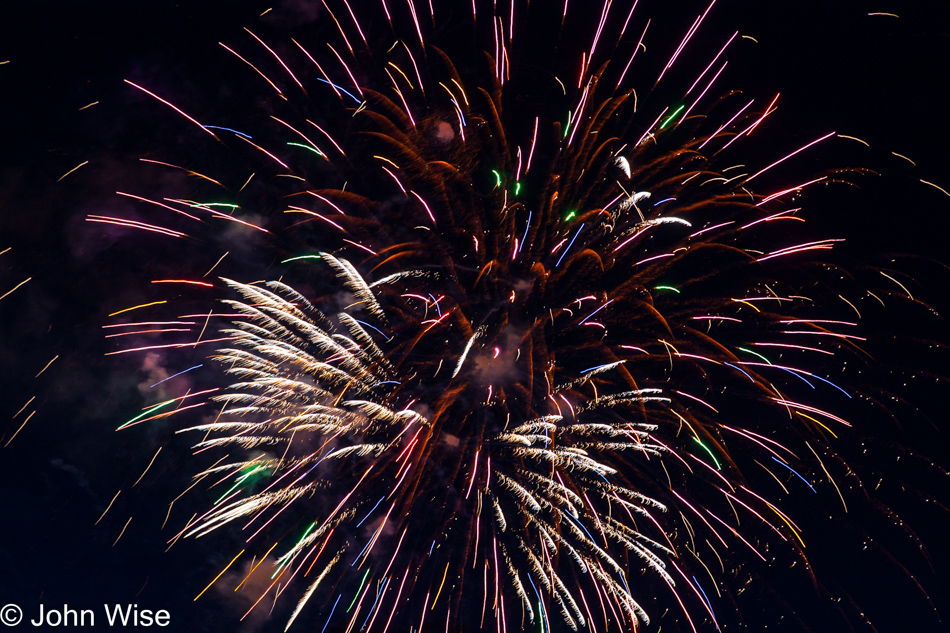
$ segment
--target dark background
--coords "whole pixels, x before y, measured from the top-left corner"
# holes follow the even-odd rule
[[[259,620],[235,624],[248,605],[210,592],[198,602],[191,601],[237,550],[218,541],[184,540],[166,553],[165,544],[194,511],[179,510],[162,530],[168,501],[184,488],[191,472],[185,442],[167,444],[145,479],[131,488],[163,440],[145,433],[116,434],[113,429],[128,417],[129,399],[143,376],[128,376],[104,354],[100,327],[114,307],[126,305],[128,270],[147,266],[160,252],[132,252],[96,241],[83,218],[115,205],[114,191],[136,172],[129,166],[163,137],[171,147],[189,142],[184,127],[122,82],[125,78],[154,87],[187,110],[217,107],[222,119],[238,120],[251,106],[241,90],[208,89],[208,78],[242,85],[257,79],[217,44],[221,41],[251,49],[242,26],[295,34],[319,28],[321,12],[305,2],[137,1],[56,2],[33,0],[0,3],[0,63],[0,107],[0,251],[0,295],[28,277],[32,280],[0,303],[0,604],[19,603],[31,618],[36,604],[97,608],[98,604],[136,602],[144,608],[170,610],[174,630],[283,630],[285,607],[270,626]],[[720,0],[700,33],[721,42],[736,29],[759,40],[732,47],[729,72],[718,87],[753,89],[756,95],[782,94],[778,109],[748,161],[760,165],[832,130],[864,139],[871,148],[841,139],[801,158],[793,168],[804,175],[835,165],[866,167],[882,174],[862,179],[861,187],[831,191],[809,221],[823,235],[848,238],[843,253],[858,261],[894,252],[925,258],[915,269],[921,287],[947,279],[929,260],[949,261],[950,198],[919,179],[950,188],[950,127],[946,98],[950,92],[950,8],[946,2],[852,2],[848,0],[751,2]],[[919,616],[900,599],[877,609],[881,631],[941,630],[933,615]],[[666,11],[683,13],[648,34],[648,48],[667,38],[679,39],[701,4],[669,2],[637,9],[641,16]],[[935,544],[930,588],[948,620],[947,601],[938,586],[950,583],[945,544]],[[946,465],[948,421],[936,418],[943,428],[932,454]],[[118,489],[123,491],[103,521],[94,525]],[[924,526],[927,534],[949,533],[949,524]],[[933,514],[906,517],[907,522],[933,521]],[[91,162],[57,183],[61,176],[86,159]],[[376,11],[376,3],[363,2],[357,12]],[[859,582],[888,584],[888,577],[871,577]],[[875,11],[897,13],[900,18],[867,15]],[[891,155],[893,151],[913,159],[917,166]],[[30,411],[37,412],[11,441]]]

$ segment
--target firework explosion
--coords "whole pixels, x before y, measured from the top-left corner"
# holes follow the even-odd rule
[[[242,47],[225,46],[270,92],[252,131],[203,124],[147,86],[128,83],[181,115],[254,167],[252,177],[208,176],[197,167],[160,166],[192,175],[192,198],[126,196],[145,208],[175,213],[177,225],[98,215],[87,220],[159,233],[167,240],[199,235],[212,223],[232,222],[286,254],[279,269],[302,283],[221,281],[232,291],[225,311],[182,315],[157,299],[109,325],[136,337],[191,329],[198,339],[118,347],[113,354],[214,346],[212,357],[228,379],[159,403],[123,426],[213,409],[205,419],[178,428],[198,433],[194,451],[219,457],[198,479],[218,494],[217,503],[187,523],[179,536],[201,536],[225,526],[241,529],[258,562],[278,558],[253,610],[294,585],[299,601],[286,626],[299,619],[327,630],[632,630],[672,608],[681,631],[720,627],[718,608],[732,610],[758,570],[773,563],[812,575],[800,528],[775,495],[811,495],[826,486],[845,504],[847,467],[833,449],[836,436],[852,425],[843,415],[854,392],[830,380],[849,361],[861,361],[860,304],[880,298],[817,283],[809,259],[841,240],[790,237],[802,220],[795,198],[839,176],[810,177],[762,192],[753,189],[771,168],[835,134],[830,133],[754,169],[735,164],[734,151],[774,112],[777,96],[754,99],[735,94],[716,100],[734,33],[684,75],[677,66],[709,12],[700,13],[666,58],[645,62],[650,22],[626,3],[608,1],[582,20],[571,3],[553,10],[519,2],[447,7],[385,1],[366,18],[344,2],[327,6],[328,41],[297,41],[279,49],[250,31]],[[583,51],[560,45],[567,24]],[[211,281],[158,279],[211,288]]]

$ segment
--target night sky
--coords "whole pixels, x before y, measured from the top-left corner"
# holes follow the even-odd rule
[[[172,435],[169,429],[114,432],[142,406],[142,386],[166,370],[110,355],[101,328],[110,313],[139,301],[143,281],[168,271],[167,261],[189,255],[145,240],[123,241],[123,234],[84,222],[87,215],[124,212],[116,190],[162,190],[163,181],[140,182],[139,156],[187,155],[200,132],[122,80],[150,87],[203,120],[236,123],[255,116],[255,103],[267,86],[218,44],[223,41],[241,51],[262,54],[242,28],[246,26],[278,42],[330,28],[319,2],[111,0],[64,2],[9,0],[0,4],[0,229],[0,256],[0,296],[29,277],[30,281],[0,301],[0,602],[19,604],[31,618],[40,603],[91,608],[106,602],[169,610],[175,631],[281,631],[297,596],[284,596],[269,621],[264,608],[239,624],[249,602],[214,589],[192,601],[238,550],[239,537],[227,534],[166,544],[210,495],[186,496],[165,520],[169,502],[191,484],[190,439]],[[736,29],[755,38],[730,51],[730,72],[720,88],[752,89],[756,95],[782,94],[772,126],[748,147],[749,164],[762,164],[831,130],[865,140],[871,147],[841,139],[793,164],[799,176],[840,166],[871,169],[857,187],[840,187],[818,197],[806,217],[815,235],[848,238],[837,254],[845,263],[884,262],[899,254],[897,267],[912,276],[921,299],[946,315],[949,253],[950,197],[921,179],[950,190],[950,124],[945,97],[950,93],[950,3],[940,1],[785,0],[770,2],[719,0],[701,34],[719,42]],[[928,497],[950,505],[947,480],[928,467],[895,463],[875,467],[887,477],[900,519],[867,518],[872,532],[883,535],[893,560],[864,567],[860,555],[840,553],[873,624],[882,633],[950,630],[949,514]],[[950,467],[950,432],[944,387],[906,389],[891,443]],[[908,352],[926,368],[947,375],[946,357],[929,346],[930,337],[948,343],[946,324],[938,317],[919,327],[915,317],[897,313],[887,325],[909,339]],[[233,245],[232,274],[265,276],[283,256],[251,242]],[[681,17],[660,23],[648,43],[679,38],[703,5],[685,1]],[[839,543],[811,533],[814,554],[833,565]],[[931,553],[927,560],[913,543],[885,526],[904,520]],[[640,15],[651,16],[681,3],[649,3]],[[353,4],[360,16],[378,13],[376,1]],[[910,574],[923,586],[939,616],[913,586]],[[904,476],[915,496],[905,500],[900,491]],[[869,374],[888,376],[886,360]],[[320,630],[316,619],[298,630]],[[161,447],[145,477],[136,481]],[[115,504],[98,520],[120,488]],[[837,621],[829,631],[847,630]],[[209,250],[200,261],[217,259]]]

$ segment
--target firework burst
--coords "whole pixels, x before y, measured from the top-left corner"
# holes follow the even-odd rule
[[[232,382],[212,393],[183,395],[174,414],[181,419],[203,396],[216,413],[183,429],[200,434],[194,450],[223,456],[199,475],[223,491],[216,505],[188,523],[181,534],[198,537],[225,526],[240,526],[260,555],[277,554],[273,582],[260,598],[298,585],[300,599],[287,624],[303,618],[330,630],[553,630],[632,630],[672,605],[682,630],[719,626],[713,598],[730,610],[756,568],[775,562],[810,571],[801,530],[774,494],[811,495],[819,485],[841,491],[833,438],[851,425],[841,412],[853,394],[830,379],[835,369],[863,355],[856,319],[845,319],[838,290],[817,285],[803,264],[840,240],[789,237],[802,220],[794,198],[835,178],[821,175],[756,193],[769,169],[835,134],[830,133],[755,170],[731,163],[730,154],[774,112],[776,101],[732,95],[715,101],[734,36],[724,38],[685,82],[676,64],[709,13],[702,12],[661,63],[642,60],[650,24],[628,4],[608,1],[588,20],[525,3],[474,3],[469,9],[383,2],[372,17],[358,16],[346,2],[328,5],[326,19],[337,30],[324,43],[296,41],[280,49],[249,31],[246,44],[259,57],[225,46],[271,93],[262,108],[273,115],[252,133],[203,124],[147,87],[128,82],[255,163],[253,182],[189,172],[200,185],[230,192],[229,203],[130,197],[180,215],[179,228],[99,215],[88,219],[180,238],[211,222],[232,222],[273,242],[300,283],[222,281],[233,291],[225,314],[208,316],[198,338],[167,347],[216,346],[212,357]],[[284,213],[253,217],[239,199],[268,199]],[[540,33],[562,33],[572,23],[581,51]],[[154,408],[133,423],[167,415]],[[667,107],[657,95],[678,94]],[[674,75],[683,85],[665,92]]]

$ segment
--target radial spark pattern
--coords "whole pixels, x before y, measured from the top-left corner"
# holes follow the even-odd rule
[[[802,220],[794,199],[805,189],[830,182],[830,177],[801,178],[760,193],[755,179],[796,152],[754,169],[735,164],[735,152],[774,111],[775,100],[729,95],[717,101],[732,35],[688,65],[679,59],[707,17],[703,12],[660,63],[643,52],[650,22],[625,3],[607,1],[589,20],[570,2],[565,18],[535,4],[475,2],[471,12],[409,3],[384,2],[360,18],[346,3],[330,3],[325,17],[337,29],[326,44],[298,42],[276,49],[253,33],[233,53],[272,95],[264,110],[274,116],[249,132],[203,124],[137,83],[213,136],[212,142],[250,152],[253,179],[200,176],[196,186],[228,191],[229,207],[181,199],[145,200],[180,213],[180,228],[122,222],[178,240],[200,222],[227,221],[274,236],[281,249],[296,249],[283,267],[302,283],[225,281],[233,293],[219,336],[213,357],[232,382],[209,397],[217,412],[195,425],[198,451],[227,455],[201,475],[224,491],[217,505],[189,523],[183,533],[197,537],[231,524],[262,550],[279,535],[277,567],[267,595],[298,585],[299,604],[291,616],[331,630],[592,630],[630,630],[673,607],[683,630],[719,625],[713,599],[730,610],[756,570],[774,562],[810,573],[799,528],[774,495],[806,496],[821,486],[839,489],[833,438],[851,424],[834,410],[853,396],[830,379],[832,370],[861,355],[855,304],[872,298],[822,287],[802,266],[839,240],[791,237]],[[239,199],[248,192],[264,193],[288,215],[253,218]],[[668,108],[654,95],[677,93]]]

